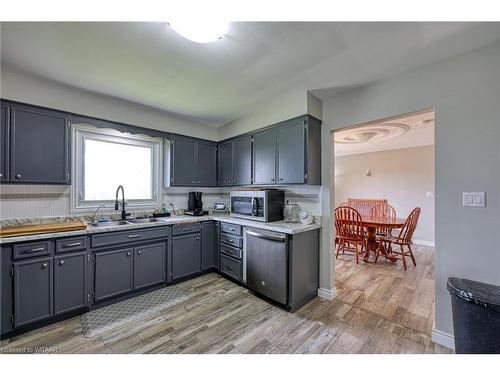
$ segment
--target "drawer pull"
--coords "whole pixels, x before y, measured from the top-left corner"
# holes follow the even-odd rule
[[[25,254],[32,253],[40,252],[45,250],[45,247],[38,247],[40,248],[35,248],[27,250],[25,250],[21,251],[21,254]]]
[[[183,228],[182,231],[188,231],[192,228],[188,227],[187,228]]]
[[[129,237],[128,238],[139,238],[142,236],[138,234],[131,234],[127,236]]]
[[[59,264],[62,266],[63,264],[64,266],[64,260],[60,260]]]
[[[83,243],[79,242],[75,242],[73,243],[69,243],[62,245],[65,247],[74,247],[79,246]]]
[[[233,243],[235,242],[231,239],[227,239],[227,242],[229,243]]]
[[[48,263],[43,263],[42,265],[42,269],[46,269],[48,267]]]
[[[234,228],[229,227],[228,230],[234,232]]]

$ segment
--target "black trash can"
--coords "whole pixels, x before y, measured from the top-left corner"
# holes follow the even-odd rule
[[[500,286],[493,285],[465,279],[457,278],[448,278],[447,289],[451,293],[455,347],[456,353],[461,354],[473,353],[478,354],[496,354],[500,353]]]

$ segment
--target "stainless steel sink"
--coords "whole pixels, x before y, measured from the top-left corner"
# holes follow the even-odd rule
[[[91,223],[91,226],[96,227],[103,227],[118,226],[130,224],[128,221],[122,220],[119,220],[115,221],[99,222]]]
[[[134,219],[129,219],[128,221],[131,223],[150,223],[160,221],[156,218],[136,218]]]

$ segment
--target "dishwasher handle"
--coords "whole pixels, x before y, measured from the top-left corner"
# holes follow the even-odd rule
[[[273,236],[265,234],[259,233],[252,231],[248,230],[245,232],[249,235],[260,238],[273,241],[280,242],[285,242],[285,237],[277,236]]]

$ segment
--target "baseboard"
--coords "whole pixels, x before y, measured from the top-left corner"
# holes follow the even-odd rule
[[[449,348],[453,350],[455,349],[455,347],[454,336],[442,331],[438,330],[435,328],[433,328],[431,338],[433,342]]]
[[[435,247],[435,242],[433,241],[422,240],[414,239],[413,242],[414,244],[419,245],[431,247]]]
[[[317,294],[320,298],[328,300],[333,300],[336,296],[337,295],[336,288],[334,288],[330,290],[323,288],[318,288]]]

